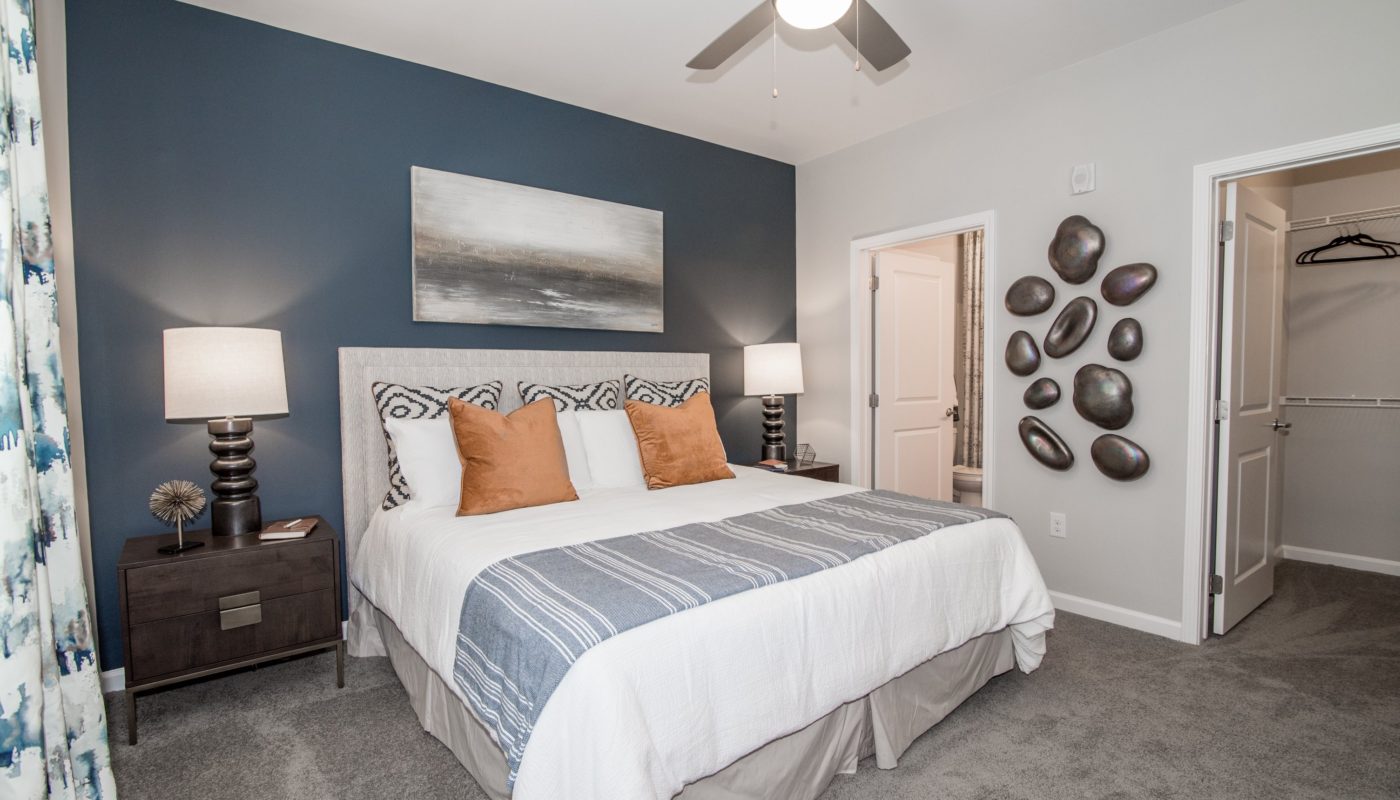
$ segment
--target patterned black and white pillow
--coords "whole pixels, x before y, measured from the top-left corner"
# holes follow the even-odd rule
[[[710,392],[710,384],[708,378],[699,378],[677,381],[653,381],[626,374],[625,379],[625,395],[627,400],[634,400],[667,407],[676,407],[697,394]]]
[[[518,390],[525,405],[546,398],[554,399],[556,411],[577,410],[614,410],[618,408],[620,385],[617,380],[608,380],[590,384],[549,386],[522,382],[518,383]]]
[[[456,388],[416,387],[375,381],[372,387],[372,394],[381,419],[388,450],[389,486],[382,504],[383,509],[388,510],[409,501],[412,497],[410,488],[402,474],[393,440],[389,434],[386,423],[391,419],[416,420],[436,419],[447,416],[449,399],[454,398],[492,410],[498,409],[503,386],[499,380],[471,387]]]

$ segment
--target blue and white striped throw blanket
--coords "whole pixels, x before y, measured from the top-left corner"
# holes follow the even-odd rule
[[[930,501],[884,491],[866,491],[707,522],[540,551],[501,560],[481,572],[468,586],[461,610],[454,678],[478,718],[488,727],[507,759],[511,789],[535,721],[573,663],[590,648],[623,631],[730,595],[814,573],[954,525],[1005,516],[983,509]]]

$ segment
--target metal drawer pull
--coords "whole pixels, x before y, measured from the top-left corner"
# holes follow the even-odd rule
[[[262,619],[261,605],[259,604],[220,611],[220,624],[221,630],[228,630],[260,623]]]
[[[238,608],[244,606],[253,605],[260,602],[260,592],[256,590],[234,595],[223,596],[219,598],[219,607],[221,611]]]

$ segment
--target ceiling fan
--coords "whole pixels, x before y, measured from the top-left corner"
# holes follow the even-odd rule
[[[797,28],[815,29],[833,25],[856,48],[863,59],[877,70],[882,71],[900,62],[912,51],[880,14],[874,10],[866,0],[765,0],[723,33],[689,62],[686,67],[699,70],[711,70],[717,68],[765,30],[779,18]]]

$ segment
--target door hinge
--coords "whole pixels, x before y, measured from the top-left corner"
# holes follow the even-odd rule
[[[875,292],[879,290],[880,282],[880,277],[876,274],[871,276],[870,291]]]
[[[1216,404],[1214,417],[1216,422],[1228,420],[1229,416],[1229,402],[1225,400],[1218,400]]]
[[[1209,579],[1209,594],[1214,595],[1219,595],[1223,593],[1224,581],[1223,576],[1217,575],[1211,575]]]
[[[1232,221],[1223,221],[1220,225],[1219,243],[1223,244],[1233,240],[1235,231],[1235,223]]]
[[[873,409],[879,407],[879,403],[880,401],[878,393],[871,393],[868,399],[869,407]]]

